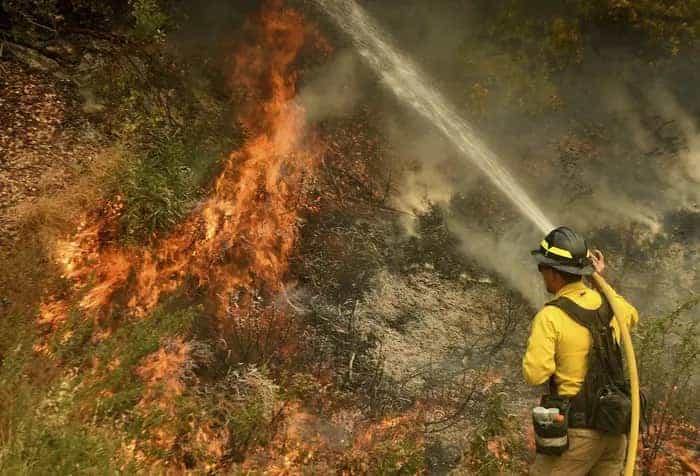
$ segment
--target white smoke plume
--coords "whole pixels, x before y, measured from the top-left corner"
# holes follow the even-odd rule
[[[511,152],[499,157],[500,162],[513,173],[524,189],[542,205],[546,216],[556,224],[570,225],[585,234],[608,227],[623,230],[635,225],[645,229],[648,241],[665,235],[667,214],[680,210],[697,210],[700,197],[700,131],[697,121],[668,90],[650,84],[641,86],[643,102],[622,80],[612,80],[599,64],[568,83],[562,83],[561,95],[576,99],[580,95],[578,109],[572,107],[549,121],[541,117],[528,124],[520,113],[501,103],[496,115],[502,123],[482,128],[485,142]],[[409,214],[422,215],[434,205],[450,208],[456,195],[465,195],[477,201],[487,181],[475,165],[458,159],[458,152],[435,128],[408,107],[391,100],[391,92],[384,89],[380,106],[384,108],[386,150],[393,156],[401,178],[394,186],[393,206],[411,213],[401,217],[408,234],[416,234],[415,220]],[[506,280],[531,303],[542,302],[541,286],[528,252],[539,241],[542,233],[517,216],[513,207],[504,198],[499,206],[479,208],[479,221],[471,222],[468,214],[450,214],[449,228],[460,241],[463,252]],[[368,89],[376,99],[379,81],[362,62],[359,54],[351,49],[342,52],[301,94],[313,118],[334,117],[352,109],[355,103],[363,100]],[[400,49],[410,57],[417,50],[421,59],[429,58],[432,50],[439,59],[439,69],[427,71],[437,78],[450,77],[448,57],[458,63],[463,55],[453,29],[440,28],[440,16],[428,15],[421,28],[421,14],[413,15],[410,20],[415,27],[415,38],[411,39],[411,28],[402,28],[398,20],[377,6],[373,12],[387,15],[376,22],[401,31]],[[567,133],[584,134],[583,121],[592,117],[609,136],[604,139],[589,138],[598,156],[583,155],[571,163],[563,163],[556,141]],[[654,153],[659,143],[658,130],[646,119],[655,113],[672,124],[683,146],[676,152]],[[604,85],[606,90],[594,91],[596,102],[578,92],[582,82]],[[522,153],[524,143],[533,144],[535,165],[529,166]],[[644,68],[634,56],[622,54],[616,62],[628,62],[631,70]],[[621,116],[624,126],[613,132],[607,124]],[[448,30],[453,33],[445,41],[438,32]],[[439,88],[446,82],[439,81],[431,84]],[[483,124],[475,123],[478,132]],[[422,12],[417,4],[411,8]]]
[[[530,254],[530,250],[537,247],[524,238],[533,232],[529,225],[515,223],[510,229],[497,236],[492,232],[488,232],[471,227],[462,221],[448,220],[449,228],[460,240],[460,249],[467,255],[473,258],[486,269],[490,269],[504,278],[511,288],[517,291],[535,308],[540,307],[546,300],[546,295],[540,275]]]
[[[362,80],[359,59],[353,50],[345,50],[337,53],[331,61],[314,72],[312,79],[300,92],[298,99],[306,110],[308,120],[317,121],[329,118],[341,117],[350,114],[360,98]]]

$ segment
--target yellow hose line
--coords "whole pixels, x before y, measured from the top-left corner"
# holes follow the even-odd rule
[[[617,295],[613,289],[600,274],[594,272],[593,277],[598,287],[606,297],[611,306],[616,320],[621,333],[625,354],[630,376],[631,406],[631,421],[624,476],[633,476],[635,467],[639,432],[640,406],[639,393],[639,383],[637,367],[634,351],[630,334],[626,323],[623,319],[624,311],[620,307]]]

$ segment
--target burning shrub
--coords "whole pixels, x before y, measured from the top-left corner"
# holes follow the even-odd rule
[[[84,346],[80,354],[82,361],[73,360],[74,365],[91,363],[94,367],[94,374],[85,377],[79,393],[79,399],[84,403],[79,413],[93,415],[99,421],[108,418],[116,417],[129,419],[127,414],[142,398],[144,390],[143,382],[135,372],[136,366],[147,356],[157,351],[167,339],[181,338],[188,335],[192,323],[197,314],[194,310],[187,309],[171,312],[164,308],[159,308],[150,317],[123,324],[108,338],[102,340],[91,348]],[[65,350],[58,346],[56,355],[64,355]]]
[[[406,475],[425,474],[425,451],[423,437],[421,433],[421,425],[415,420],[416,414],[411,412],[402,416],[388,418],[370,425],[365,432],[359,435],[355,441],[352,449],[340,457],[336,465],[339,474],[347,474]]]
[[[464,467],[471,471],[467,474],[485,475],[512,474],[524,472],[523,463],[526,459],[527,451],[523,436],[519,431],[520,419],[508,414],[505,407],[504,397],[505,393],[497,392],[489,395],[478,425],[473,432],[468,452],[464,456]]]
[[[267,444],[274,434],[281,409],[278,388],[264,370],[253,366],[230,369],[225,378],[209,383],[198,383],[190,387],[176,402],[177,408],[174,416],[176,439],[171,451],[171,456],[178,462],[189,468],[221,468],[233,462],[242,462],[252,448]]]
[[[416,475],[424,473],[425,469],[424,454],[424,449],[414,441],[408,440],[398,440],[385,442],[381,444],[375,449],[375,453],[372,458],[371,467],[376,474],[387,475]]]
[[[61,362],[71,366],[79,365],[83,362],[85,357],[84,353],[85,349],[89,342],[94,330],[94,320],[85,318],[77,309],[71,309],[68,313],[68,319],[64,324],[56,323],[56,325],[60,326],[60,330],[52,335],[49,344],[49,351],[53,355]]]

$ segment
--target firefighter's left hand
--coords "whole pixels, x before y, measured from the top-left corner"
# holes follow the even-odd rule
[[[606,266],[604,257],[601,251],[597,249],[591,250],[590,259],[592,264],[595,271],[600,275],[602,275],[604,270]]]

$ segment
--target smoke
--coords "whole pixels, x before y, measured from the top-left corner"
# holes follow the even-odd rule
[[[683,161],[683,165],[688,177],[694,182],[692,190],[695,192],[695,196],[694,200],[697,201],[698,187],[700,184],[700,133],[695,122],[692,122],[692,131],[689,136],[689,149],[681,155]]]
[[[577,163],[570,176],[562,175],[555,180],[565,185],[551,195],[562,197],[554,202],[560,204],[555,212],[561,221],[585,231],[608,227],[626,228],[632,225],[639,226],[655,237],[673,232],[666,227],[667,216],[682,209],[697,213],[700,200],[700,183],[698,173],[700,150],[700,130],[690,113],[680,105],[677,98],[667,87],[652,83],[641,92],[620,83],[611,87],[605,97],[609,101],[593,111],[606,129],[606,137],[600,139],[594,144],[595,152],[584,161]]]
[[[313,122],[340,117],[352,114],[354,108],[362,96],[362,86],[366,81],[362,74],[358,56],[351,50],[344,50],[337,53],[329,63],[318,68],[309,75],[312,79],[302,88],[297,100],[303,105],[307,115],[307,120]]]
[[[698,187],[700,184],[700,132],[697,128],[697,126],[694,121],[692,124],[692,131],[689,140],[689,149],[681,156],[685,170],[689,178],[694,182],[692,189],[695,193],[696,198],[698,194]],[[697,202],[697,198],[693,199]]]
[[[400,218],[408,236],[416,236],[417,217],[430,211],[433,206],[448,207],[451,200],[458,191],[470,187],[467,183],[475,178],[476,174],[463,176],[458,170],[460,166],[453,149],[439,134],[428,127],[422,121],[412,120],[398,121],[399,116],[391,115],[383,125],[384,136],[388,142],[387,153],[393,157],[402,171],[391,200],[393,207],[408,212]],[[453,170],[452,177],[444,172]],[[456,176],[460,180],[453,180]]]
[[[589,62],[549,80],[527,76],[528,72],[510,60],[508,49],[489,42],[472,8],[453,2],[444,2],[441,8],[411,0],[398,10],[395,5],[372,3],[363,5],[398,48],[427,73],[428,80],[472,123],[483,141],[497,152],[500,161],[555,224],[575,227],[599,246],[621,252],[615,240],[601,239],[601,230],[636,230],[634,246],[645,247],[663,246],[664,240],[682,240],[676,228],[686,229],[700,210],[700,129],[692,111],[699,99],[678,87],[692,80],[678,72],[662,75],[633,52],[616,47],[602,48]],[[501,277],[533,305],[543,301],[542,287],[528,252],[542,237],[490,183],[476,167],[464,160],[437,129],[388,92],[349,42],[336,53],[332,62],[315,72],[300,96],[312,120],[343,117],[361,107],[369,109],[381,132],[383,158],[395,168],[391,206],[409,213],[399,217],[407,236],[418,236],[417,218],[437,205],[447,211],[449,230],[458,239],[460,252]],[[546,104],[548,94],[562,103],[563,107],[542,106],[542,110],[524,107],[523,103]],[[628,279],[644,284],[658,278],[653,273]],[[686,243],[688,259],[698,261],[693,256],[694,243]],[[681,222],[674,218],[679,213],[688,213],[689,221]],[[341,35],[334,43],[343,44]]]
[[[678,161],[665,171],[667,179],[667,183],[675,193],[672,198],[682,205],[693,205],[697,206],[700,201],[700,131],[697,120],[692,117],[680,104],[678,100],[667,88],[657,87],[652,93],[651,100],[658,110],[661,116],[667,120],[669,126],[674,126],[681,139],[680,149],[678,153]]]
[[[482,266],[493,271],[504,278],[513,290],[517,291],[535,308],[541,306],[546,300],[545,290],[540,276],[535,268],[529,251],[536,247],[521,238],[532,232],[531,226],[522,224],[515,224],[507,231],[497,236],[491,233],[478,229],[458,220],[448,220],[449,229],[460,239],[460,251],[473,258]]]

